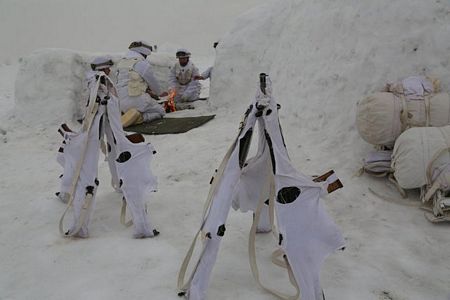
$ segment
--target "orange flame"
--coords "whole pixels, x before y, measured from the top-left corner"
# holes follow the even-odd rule
[[[164,108],[166,112],[175,112],[176,110],[175,101],[174,101],[176,94],[176,93],[175,89],[172,89],[171,91],[170,89],[167,100],[164,104]]]

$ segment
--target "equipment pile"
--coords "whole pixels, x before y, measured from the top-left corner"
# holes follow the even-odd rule
[[[362,138],[369,143],[375,145],[375,151],[371,152],[364,161],[362,171],[378,177],[387,176],[398,188],[403,197],[407,197],[404,189],[421,188],[421,201],[426,204],[422,208],[426,209],[425,217],[432,222],[450,221],[450,125],[450,97],[448,93],[441,93],[439,80],[421,76],[412,76],[393,84],[387,84],[383,92],[376,93],[367,97],[358,103],[356,122],[358,130]]]

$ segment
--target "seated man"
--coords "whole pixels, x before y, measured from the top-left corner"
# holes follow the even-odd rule
[[[156,101],[161,96],[167,95],[167,93],[161,93],[160,86],[153,72],[150,63],[145,58],[152,53],[152,46],[142,41],[137,41],[130,44],[128,53],[119,62],[117,68],[117,89],[121,110],[124,114],[122,117],[122,125],[125,127],[135,124],[152,121],[152,120],[162,118],[165,114],[163,107]]]
[[[199,76],[199,72],[197,67],[191,62],[189,60],[191,54],[188,50],[184,49],[179,49],[176,54],[178,61],[171,70],[169,77],[169,88],[172,92],[175,91],[174,101],[177,109],[182,109],[187,108],[186,102],[190,102],[198,100],[200,93],[201,85],[198,81],[193,79]]]

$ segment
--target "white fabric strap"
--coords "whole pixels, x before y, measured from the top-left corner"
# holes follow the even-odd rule
[[[338,178],[335,173],[332,173],[331,175],[326,178],[326,182],[328,185],[333,183],[338,180]]]
[[[249,237],[248,252],[249,250],[249,260],[251,269],[253,276],[257,282],[260,287],[267,292],[283,300],[294,300],[299,298],[300,294],[299,286],[295,280],[292,270],[284,254],[284,251],[280,248],[272,254],[272,262],[277,265],[287,269],[289,276],[291,284],[296,288],[296,294],[293,296],[288,295],[268,287],[262,283],[259,276],[259,272],[256,259],[256,255],[255,242],[257,225],[260,217],[262,208],[264,204],[265,199],[262,197],[259,201],[255,212],[255,216],[252,225]],[[270,188],[269,207],[272,201],[272,207],[275,196],[275,187],[274,178],[271,173],[267,178],[266,184],[270,184]],[[276,257],[283,256],[284,260],[282,261]]]
[[[133,225],[133,221],[132,219],[127,222],[126,219],[126,208],[127,204],[125,198],[123,198],[122,201],[121,213],[120,218],[120,223],[126,227],[129,227]]]

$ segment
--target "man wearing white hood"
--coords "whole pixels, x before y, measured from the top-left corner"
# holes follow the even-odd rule
[[[176,55],[178,61],[173,67],[169,75],[169,82],[170,90],[175,90],[175,104],[182,109],[183,105],[179,103],[187,102],[191,102],[199,99],[200,92],[201,88],[201,84],[195,79],[200,76],[198,68],[189,60],[191,53],[187,50],[182,48],[177,50]]]
[[[83,90],[82,94],[87,103],[83,103],[84,106],[79,108],[78,112],[80,113],[78,120],[81,123],[84,118],[85,109],[87,108],[90,91],[95,86],[97,79],[98,72],[103,71],[108,77],[111,71],[111,68],[114,64],[110,56],[96,56],[90,64],[92,70],[88,70],[85,74],[85,81],[83,85]],[[82,102],[79,103],[82,105]]]
[[[117,89],[120,102],[120,109],[124,114],[121,119],[124,127],[161,118],[165,115],[164,109],[155,99],[159,100],[159,96],[163,96],[167,93],[161,93],[161,89],[150,64],[145,58],[150,55],[153,49],[149,44],[142,41],[135,41],[130,44],[129,49],[125,57],[120,60],[117,67]]]
[[[113,62],[110,56],[98,56],[93,59],[93,60],[90,65],[92,70],[86,72],[86,77],[88,86],[90,89],[93,82],[95,85],[96,80],[95,75],[100,71],[104,72],[108,77],[111,71],[111,67],[113,66]]]

